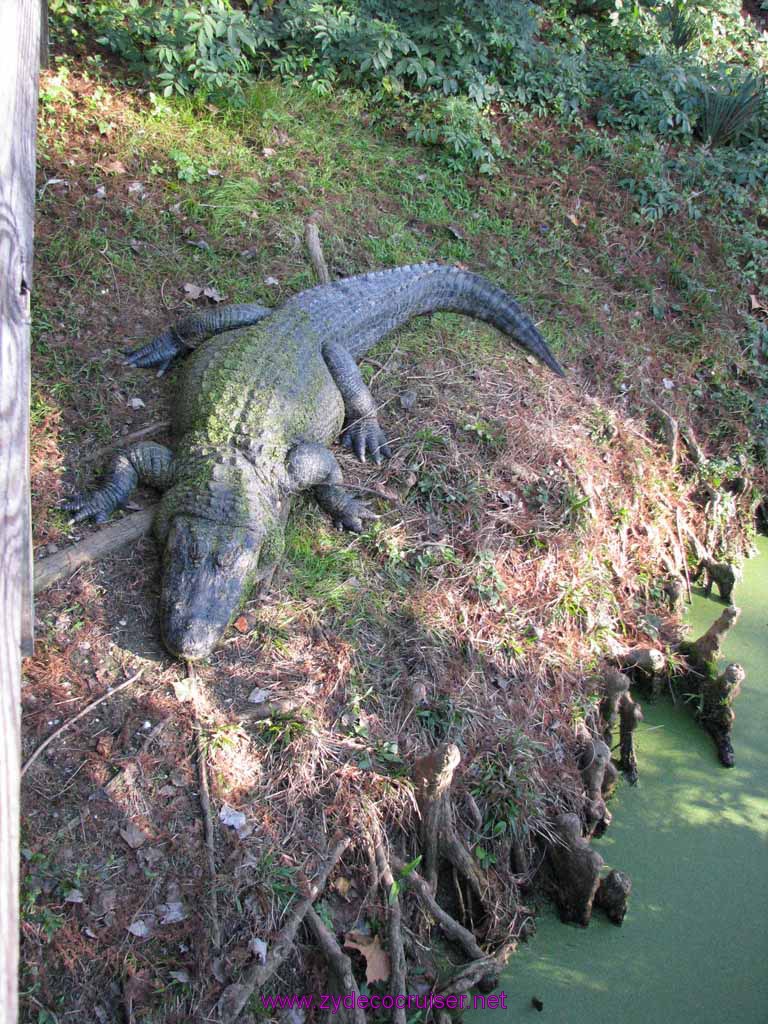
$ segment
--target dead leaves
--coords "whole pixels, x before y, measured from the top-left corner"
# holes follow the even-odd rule
[[[132,823],[129,822],[125,829],[120,830],[120,836],[132,850],[137,850],[146,842],[148,837],[142,830]]]
[[[381,944],[379,935],[372,936],[366,935],[361,932],[352,931],[346,934],[344,944],[345,948],[354,949],[361,953],[366,961],[366,980],[369,985],[379,981],[386,982],[390,976],[390,957]]]
[[[756,294],[750,294],[749,298],[750,300],[750,312],[757,314],[762,314],[768,316],[768,305],[762,301]]]
[[[207,299],[214,304],[224,302],[227,297],[220,294],[218,290],[212,286],[203,286],[188,282],[181,287],[183,291],[191,300],[197,300],[202,297]]]

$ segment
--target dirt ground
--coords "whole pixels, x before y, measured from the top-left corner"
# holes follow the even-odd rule
[[[530,270],[543,320],[551,313],[558,341],[567,335],[569,377],[561,383],[511,351],[493,331],[445,315],[406,329],[374,351],[365,368],[396,454],[384,468],[361,467],[339,449],[346,480],[360,484],[379,518],[363,538],[337,535],[308,501],[295,506],[285,559],[268,595],[251,600],[208,662],[192,677],[162,649],[158,629],[159,556],[151,537],[76,572],[37,597],[35,655],[24,664],[24,757],[61,724],[128,678],[136,680],[64,731],[30,767],[23,784],[23,1021],[182,1021],[210,1019],[218,997],[270,946],[338,834],[351,839],[317,906],[337,936],[363,935],[347,953],[366,992],[387,991],[389,969],[382,951],[389,906],[373,873],[371,837],[381,826],[391,849],[406,863],[420,855],[412,770],[415,759],[442,743],[457,743],[461,757],[453,788],[458,827],[489,883],[486,911],[475,929],[486,951],[512,944],[529,930],[535,896],[514,851],[532,856],[554,813],[583,810],[584,792],[575,761],[575,725],[595,712],[599,665],[627,647],[668,644],[679,635],[660,583],[680,561],[685,526],[704,536],[705,479],[686,456],[673,468],[650,397],[668,394],[674,415],[686,414],[722,477],[738,470],[728,455],[748,442],[748,427],[737,403],[718,425],[708,411],[719,395],[751,386],[739,339],[739,306],[713,235],[699,224],[685,263],[660,259],[666,228],[638,227],[618,191],[609,225],[597,167],[572,165],[554,194],[551,175],[516,165],[510,156],[506,193],[472,178],[465,184],[475,206],[544,240],[545,216],[567,223],[570,273],[587,275],[560,283],[554,262]],[[69,526],[57,506],[62,496],[94,479],[109,449],[137,430],[170,420],[175,380],[122,366],[121,350],[148,338],[194,304],[185,284],[213,287],[231,299],[280,297],[312,282],[305,252],[280,211],[254,229],[221,230],[204,208],[203,184],[148,171],[160,154],[150,136],[141,150],[134,122],[147,101],[76,66],[58,93],[50,81],[41,115],[32,458],[36,557],[42,559],[96,529]],[[419,251],[454,260],[456,239],[423,208],[415,216],[396,194],[360,191],[376,215],[345,220],[346,192],[311,191],[289,170],[273,176],[272,200],[299,223],[320,205],[321,231],[334,274],[354,273],[376,263],[370,240],[385,217],[396,217]],[[429,991],[462,962],[454,947],[433,944],[433,920],[404,895],[410,991]],[[327,992],[327,961],[305,929],[268,992]],[[451,211],[470,225],[463,262],[489,274],[505,230],[485,222],[473,233],[467,212]],[[725,506],[722,536],[743,551],[749,494]],[[209,766],[214,864],[210,869],[199,763]],[[312,1009],[281,1018],[253,999],[242,1019],[320,1020]],[[625,282],[645,277],[665,300],[651,308]],[[568,162],[568,139],[550,132],[550,159]],[[432,175],[427,157],[408,147],[402,159]],[[149,507],[156,496],[142,491],[132,507]],[[536,208],[520,194],[546,196]],[[171,441],[162,425],[152,439]]]

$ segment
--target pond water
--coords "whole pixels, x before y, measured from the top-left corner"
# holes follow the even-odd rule
[[[475,1009],[464,1014],[467,1024],[533,1021],[585,1024],[766,1024],[768,1020],[768,639],[768,538],[759,538],[759,555],[745,563],[745,576],[734,597],[743,614],[725,643],[725,659],[743,664],[748,676],[736,703],[733,736],[736,766],[728,770],[719,764],[712,739],[694,721],[688,709],[664,699],[653,705],[644,702],[645,719],[636,732],[640,779],[634,788],[621,781],[610,807],[614,817],[607,834],[594,844],[609,866],[629,872],[634,884],[625,923],[619,929],[598,912],[587,929],[565,925],[549,910],[539,919],[537,934],[514,955],[500,984],[507,1010]],[[696,594],[688,616],[693,638],[701,634],[721,612],[723,603]],[[544,1004],[540,1016],[531,1004],[534,995]]]

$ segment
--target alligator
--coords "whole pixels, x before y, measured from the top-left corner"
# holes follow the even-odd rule
[[[128,356],[129,365],[166,370],[173,360],[184,358],[173,416],[175,450],[149,441],[135,444],[114,456],[102,487],[64,502],[76,522],[90,517],[100,523],[125,502],[139,482],[163,492],[152,526],[162,549],[161,631],[169,653],[189,662],[207,658],[257,580],[265,578],[279,561],[284,545],[284,528],[293,495],[309,489],[337,526],[359,533],[372,513],[343,486],[341,468],[328,446],[339,437],[360,461],[380,463],[392,453],[377,418],[377,407],[356,363],[380,339],[415,316],[440,311],[457,312],[490,323],[557,374],[565,375],[537,328],[510,295],[480,275],[438,263],[424,263],[354,276],[299,293],[275,310],[253,303],[220,307],[189,316]]]

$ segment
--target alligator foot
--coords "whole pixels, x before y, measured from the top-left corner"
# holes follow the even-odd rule
[[[366,456],[370,456],[376,465],[381,465],[384,459],[390,459],[392,452],[385,435],[375,417],[366,417],[351,424],[344,431],[341,438],[343,446],[354,452],[360,462],[366,462]]]

